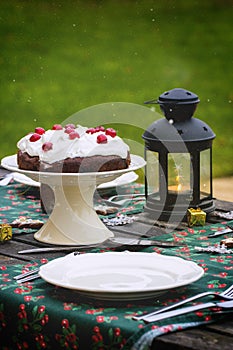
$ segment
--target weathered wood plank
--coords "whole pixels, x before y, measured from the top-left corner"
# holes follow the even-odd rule
[[[209,330],[216,332],[220,334],[226,335],[230,336],[229,335],[233,337],[233,314],[231,315],[229,315],[228,320],[223,322],[214,323],[207,326],[205,327]],[[233,343],[233,338],[232,341]]]
[[[112,232],[120,232],[118,233],[133,235],[141,237],[148,237],[157,236],[165,233],[165,230],[162,228],[149,225],[147,224],[148,223],[135,221],[135,222],[126,225],[109,227]]]
[[[166,350],[168,349],[177,350],[232,350],[232,346],[233,338],[230,336],[224,335],[217,333],[211,332],[204,329],[196,328],[197,329],[192,329],[180,332],[166,334],[166,336],[161,336],[157,338],[153,341],[152,350]]]

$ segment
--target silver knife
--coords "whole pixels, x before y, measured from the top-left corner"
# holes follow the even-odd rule
[[[176,247],[182,245],[180,242],[178,245],[178,243],[166,241],[153,240],[143,239],[130,238],[122,237],[117,238],[113,237],[115,238],[110,238],[106,241],[102,243],[101,244],[106,244],[107,242],[112,243],[114,243],[118,245],[141,246],[149,246],[170,247]],[[37,253],[52,252],[73,251],[77,249],[80,250],[80,249],[100,247],[100,242],[99,244],[81,245],[67,246],[47,247],[35,248],[23,250],[19,251],[18,254],[28,254]]]
[[[233,233],[233,232],[232,228],[228,227],[228,228],[217,231],[213,233],[211,233],[206,237],[211,238],[212,238],[225,234],[229,233]]]
[[[28,254],[50,252],[54,252],[71,251],[71,252],[77,249],[80,250],[80,249],[89,248],[93,248],[99,246],[96,244],[92,244],[94,245],[81,245],[67,246],[47,247],[35,248],[18,251],[18,254]]]
[[[199,304],[197,305],[180,308],[172,311],[164,312],[160,314],[148,316],[145,315],[145,317],[140,319],[147,323],[154,322],[162,320],[185,314],[204,309],[209,308],[215,307],[226,308],[233,308],[233,301],[227,301],[225,302],[211,302]]]
[[[120,244],[121,245],[140,246],[150,246],[169,247],[176,247],[184,244],[180,243],[178,243],[171,241],[152,240],[146,239],[131,238],[125,237],[114,237],[109,239],[112,243]]]

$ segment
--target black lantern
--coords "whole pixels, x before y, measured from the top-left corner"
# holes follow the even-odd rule
[[[146,200],[145,211],[152,213],[159,220],[167,221],[171,218],[177,221],[184,219],[188,208],[200,208],[207,213],[214,211],[214,202],[212,196],[212,143],[215,135],[209,126],[201,120],[192,117],[199,102],[198,95],[184,89],[176,88],[160,95],[158,100],[149,101],[144,103],[158,103],[165,117],[152,123],[144,133],[142,137],[145,141],[145,158],[147,162],[145,175],[146,193]]]

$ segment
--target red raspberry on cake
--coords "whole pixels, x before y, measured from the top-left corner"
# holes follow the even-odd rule
[[[73,124],[67,124],[66,126],[65,124],[65,129],[70,128],[74,129],[77,127]]]
[[[85,131],[87,132],[85,133],[92,134],[96,133],[96,129],[94,128],[89,128]]]
[[[52,149],[53,147],[53,146],[52,142],[45,142],[42,146],[42,150],[46,152]]]
[[[62,130],[63,129],[62,125],[58,124],[54,124],[52,128],[52,130]]]
[[[106,129],[102,126],[97,126],[96,128],[95,126],[95,131],[98,132],[102,131],[103,133],[105,130]]]
[[[98,144],[103,143],[107,143],[107,136],[105,134],[101,134],[97,136],[97,143],[100,143]]]
[[[30,137],[29,139],[31,142],[35,142],[38,141],[41,137],[42,136],[37,133],[33,133]]]
[[[105,134],[110,136],[114,138],[117,134],[115,129],[111,128],[107,128],[105,131]]]
[[[74,131],[74,129],[70,127],[67,127],[64,132],[68,134],[69,134]]]
[[[43,135],[45,133],[45,129],[41,127],[36,127],[35,129],[35,133],[40,134],[38,135]]]
[[[76,138],[80,138],[80,136],[78,132],[73,131],[69,133],[69,138],[72,140]]]

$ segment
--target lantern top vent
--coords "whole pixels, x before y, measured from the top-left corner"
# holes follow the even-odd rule
[[[176,88],[169,91],[167,91],[160,95],[158,101],[159,105],[161,102],[162,104],[166,103],[171,104],[184,104],[197,103],[200,101],[197,95],[187,90],[180,88]]]
[[[180,121],[184,121],[192,117],[196,109],[197,105],[200,101],[197,95],[187,90],[180,88],[175,88],[165,92],[159,96],[158,100],[153,100],[145,102],[145,104],[159,104],[161,110],[165,116],[169,120]]]

